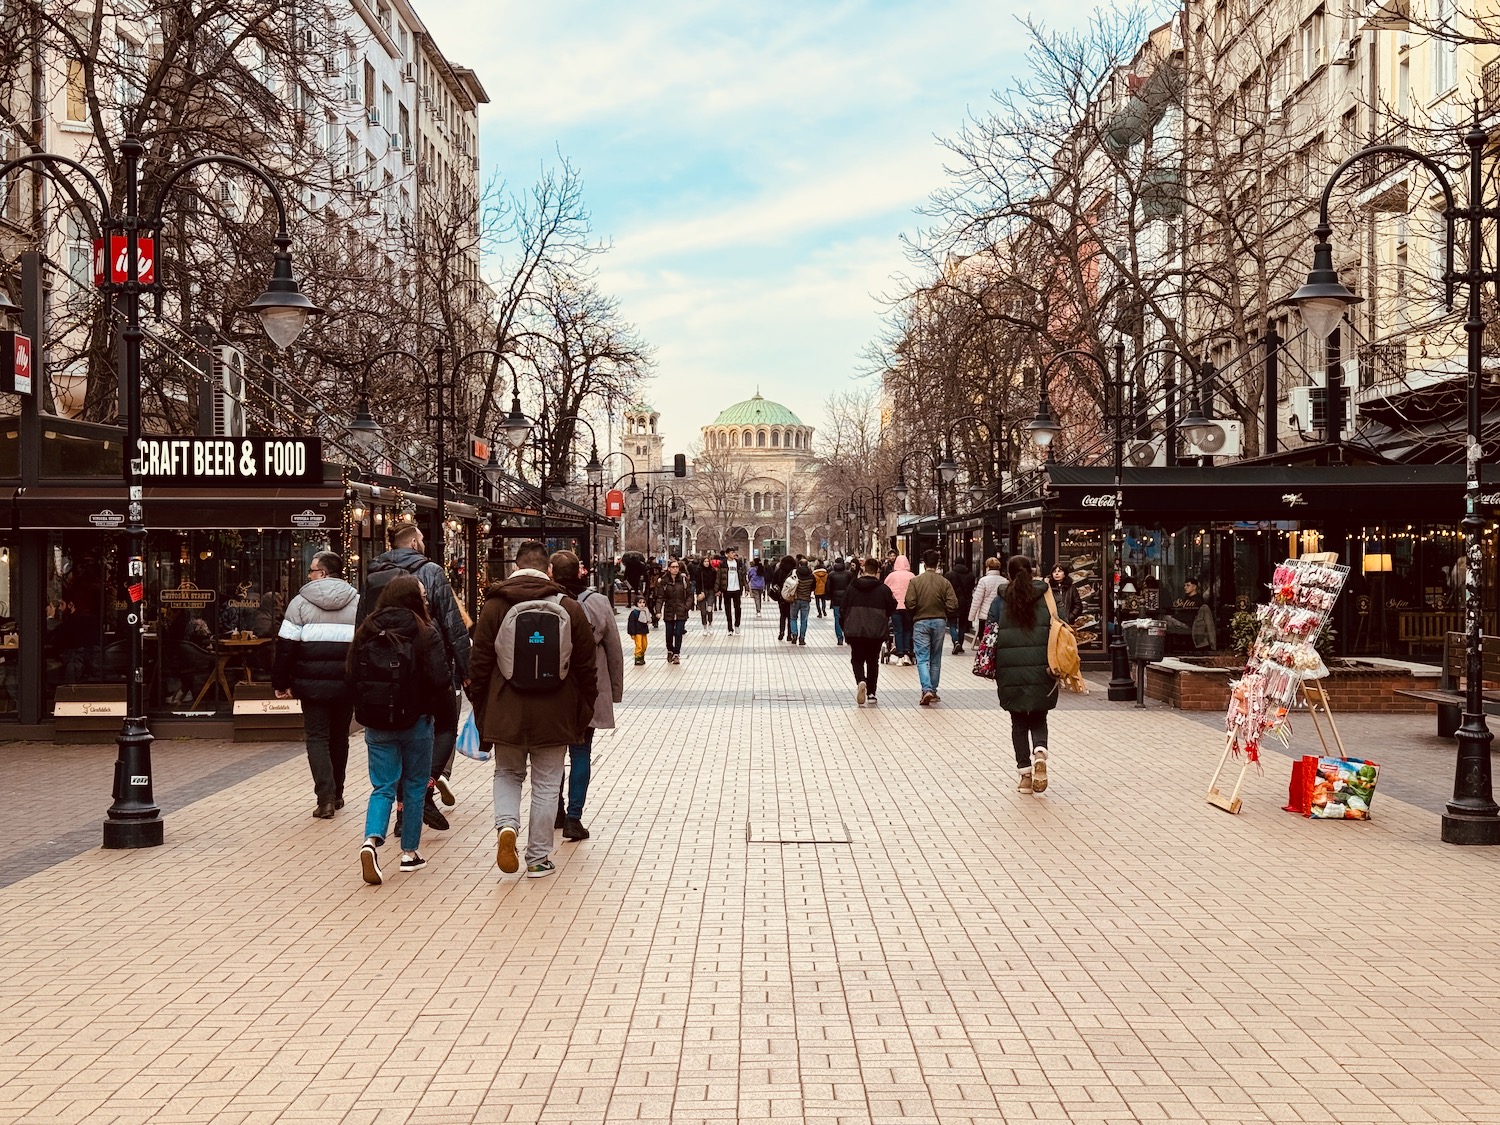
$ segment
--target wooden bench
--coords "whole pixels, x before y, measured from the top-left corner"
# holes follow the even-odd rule
[[[1409,655],[1419,648],[1434,648],[1440,643],[1446,645],[1446,638],[1451,633],[1462,633],[1465,626],[1465,614],[1461,611],[1421,610],[1397,610],[1397,641],[1407,646]],[[1485,613],[1483,627],[1486,632],[1494,632],[1496,628],[1494,615]]]
[[[1438,737],[1452,737],[1461,725],[1463,708],[1467,698],[1465,687],[1467,666],[1466,633],[1449,632],[1444,635],[1443,673],[1439,688],[1427,690],[1398,690],[1395,694],[1437,704]],[[1500,685],[1500,636],[1483,635],[1482,640],[1482,684],[1487,689],[1492,685]],[[1486,714],[1500,715],[1500,690],[1485,690],[1483,694]]]

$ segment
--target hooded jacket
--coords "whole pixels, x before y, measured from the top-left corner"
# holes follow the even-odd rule
[[[367,571],[367,578],[385,570],[395,569],[414,575],[423,584],[434,625],[441,637],[453,672],[453,688],[458,688],[469,675],[471,642],[447,575],[441,566],[410,547],[396,547],[373,559]],[[373,600],[362,594],[360,601],[359,622],[373,609]]]
[[[1035,623],[1029,630],[1010,619],[1008,606],[1004,598],[995,599],[986,619],[999,625],[994,643],[997,693],[1001,707],[1010,712],[1032,712],[1050,710],[1057,705],[1058,681],[1053,678],[1048,667],[1048,646],[1051,616],[1043,594],[1046,583],[1040,579],[1034,579],[1037,598]]]
[[[953,588],[958,600],[958,610],[950,615],[950,621],[958,621],[961,614],[969,608],[976,584],[976,578],[965,559],[957,559],[945,576]]]
[[[781,558],[772,574],[767,586],[773,600],[780,602],[784,601],[780,591],[788,576],[795,572],[797,563],[794,556],[786,555]]]
[[[842,558],[835,560],[828,575],[826,587],[827,595],[834,606],[841,606],[843,595],[849,588],[856,576],[854,572],[850,570]]]
[[[435,627],[422,621],[409,610],[398,606],[387,606],[371,615],[370,620],[375,628],[384,630],[413,642],[415,682],[407,689],[417,698],[419,715],[436,716],[452,706],[448,664],[441,639]],[[345,671],[346,688],[353,694],[358,689],[355,674],[355,645],[351,644]]]
[[[913,577],[909,560],[906,555],[898,555],[890,573],[885,579],[885,583],[892,593],[899,608],[904,604],[907,589]]]
[[[861,575],[852,579],[842,598],[840,618],[845,637],[855,640],[881,640],[886,637],[891,616],[898,606],[888,586],[874,575]]]
[[[694,584],[680,566],[676,579],[667,574],[663,575],[658,582],[655,590],[661,609],[661,615],[666,621],[686,620],[694,603]]]
[[[813,597],[816,584],[816,579],[813,571],[805,562],[798,565],[795,571],[797,578],[797,589],[791,601],[809,601]]]
[[[305,584],[288,606],[279,628],[272,674],[273,688],[278,691],[290,690],[297,699],[314,702],[334,702],[348,698],[345,671],[350,645],[353,639],[359,591],[340,578],[324,577]]]
[[[1005,590],[1009,580],[997,569],[989,569],[979,580],[975,587],[969,606],[969,620],[983,623],[987,618],[990,607],[995,598]]]
[[[564,588],[537,570],[519,569],[506,580],[490,587],[476,623],[468,692],[475,709],[477,726],[482,740],[527,748],[581,744],[593,720],[599,688],[595,634],[589,617],[574,599],[565,596],[562,603],[570,619],[572,654],[568,673],[559,689],[545,694],[527,694],[513,690],[499,672],[495,640],[506,613],[518,603],[567,593]]]
[[[597,729],[611,729],[615,727],[614,704],[623,701],[624,671],[623,650],[614,611],[607,596],[586,586],[586,582],[580,581],[576,590],[571,582],[565,586],[577,600],[591,624],[596,644],[596,665],[597,693],[591,727]]]
[[[816,596],[826,596],[827,592],[827,580],[829,571],[820,565],[812,570],[815,582],[814,592]]]

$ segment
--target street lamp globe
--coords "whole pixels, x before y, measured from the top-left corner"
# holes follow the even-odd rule
[[[352,442],[367,454],[373,452],[381,439],[382,429],[371,413],[367,395],[362,394],[359,400],[355,417],[347,427],[347,432]]]
[[[301,292],[293,274],[290,251],[286,245],[279,247],[274,259],[273,274],[266,291],[252,301],[246,308],[258,316],[267,335],[279,350],[285,350],[303,331],[310,315],[319,314],[323,311]]]
[[[1212,425],[1212,421],[1205,416],[1200,402],[1195,401],[1190,406],[1180,423],[1181,430],[1189,444],[1196,446],[1200,445]]]
[[[907,501],[909,494],[909,489],[903,477],[893,488],[892,491],[898,503],[904,507]]]
[[[518,395],[514,390],[511,409],[501,423],[501,431],[505,441],[512,450],[519,449],[526,441],[531,431],[531,423],[521,410]]]
[[[585,466],[585,470],[588,483],[592,486],[598,486],[602,484],[603,476],[603,466],[599,458],[596,443],[591,448],[591,456]]]
[[[1049,404],[1045,398],[1039,404],[1038,413],[1025,424],[1025,429],[1030,433],[1033,443],[1040,449],[1047,449],[1061,429],[1060,424],[1051,412]]]
[[[937,468],[943,483],[951,484],[955,481],[958,474],[958,468],[950,453],[939,462]]]
[[[632,475],[630,482],[625,491],[628,495],[633,496],[637,495],[641,491],[638,485],[634,475]]]
[[[1305,326],[1318,342],[1326,341],[1337,328],[1347,308],[1363,300],[1342,284],[1332,263],[1332,246],[1326,241],[1319,241],[1314,248],[1314,263],[1306,283],[1291,295],[1289,301],[1296,307]]]

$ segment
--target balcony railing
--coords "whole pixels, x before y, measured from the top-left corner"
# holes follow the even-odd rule
[[[1500,113],[1500,57],[1486,64],[1481,73],[1481,93],[1483,109],[1486,114]]]
[[[1404,342],[1369,344],[1361,346],[1358,351],[1359,385],[1362,389],[1403,382],[1406,376],[1406,346]]]

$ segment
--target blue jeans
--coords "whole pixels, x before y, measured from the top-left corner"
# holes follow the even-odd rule
[[[910,620],[907,611],[903,609],[897,609],[892,616],[893,648],[893,654],[897,656],[908,655],[911,651],[911,645],[912,641]]]
[[[405,851],[415,851],[420,843],[423,810],[432,762],[434,727],[432,716],[423,716],[411,727],[396,732],[366,728],[365,735],[372,792],[367,810],[364,835],[384,840],[387,835],[399,783],[405,814],[402,819],[401,848]]]
[[[680,654],[686,626],[686,619],[667,620],[666,641],[668,654]]]
[[[566,816],[576,819],[581,818],[591,774],[591,750],[594,734],[594,727],[587,728],[584,743],[568,745],[569,767]]]
[[[964,624],[961,620],[948,624],[948,631],[954,646],[957,647],[961,645],[965,634]]]
[[[842,644],[845,639],[841,623],[841,607],[836,605],[832,608],[833,622],[837,642]]]
[[[797,600],[792,605],[790,621],[791,627],[791,635],[800,640],[805,640],[807,634],[810,606],[810,600]]]
[[[947,630],[946,620],[939,618],[917,620],[913,627],[915,656],[921,691],[935,693],[939,685],[943,652],[945,646]]]

